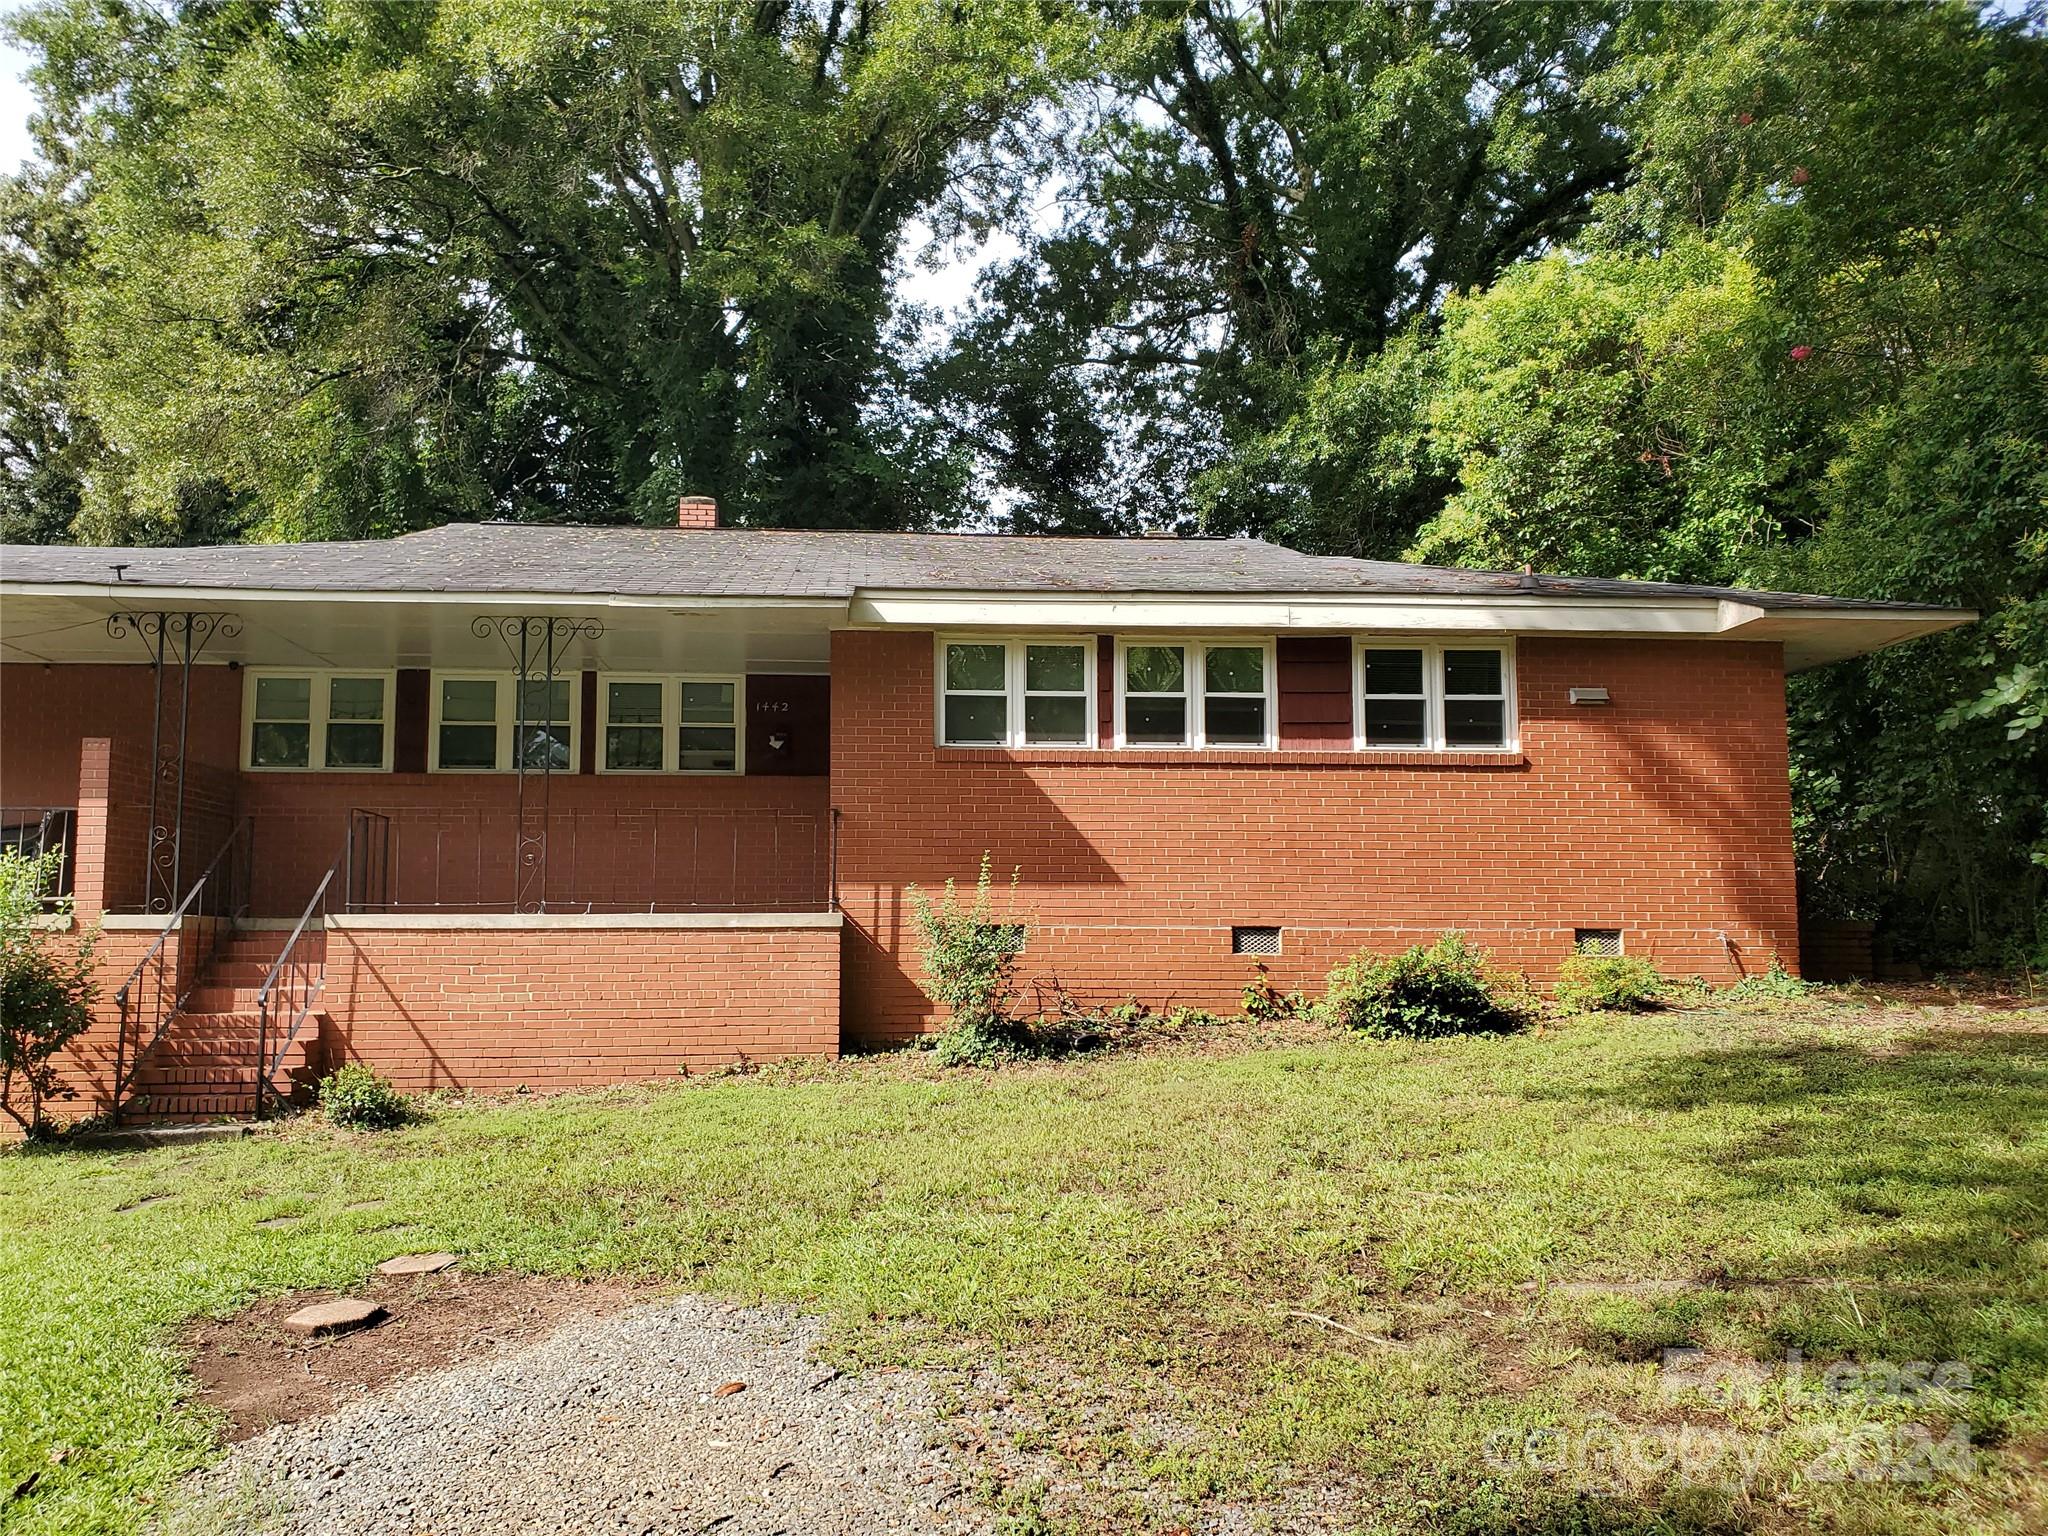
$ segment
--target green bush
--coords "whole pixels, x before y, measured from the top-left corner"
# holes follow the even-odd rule
[[[1664,983],[1653,965],[1639,958],[1574,955],[1561,963],[1553,995],[1558,1004],[1579,1011],[1639,1012],[1657,1003]]]
[[[963,907],[953,881],[947,880],[942,901],[935,905],[914,885],[907,892],[923,940],[926,995],[950,1011],[950,1026],[931,1042],[942,1065],[990,1065],[1036,1051],[1030,1028],[1013,1013],[1017,997],[1014,968],[1027,936],[1024,923],[995,920],[990,856],[984,853],[972,903]],[[1013,905],[1017,875],[1012,878]]]
[[[48,899],[61,874],[65,852],[59,847],[38,855],[0,848],[0,1106],[33,1138],[49,1134],[43,1108],[49,1099],[70,1096],[56,1073],[57,1053],[88,1028],[97,988],[92,962],[97,931],[79,934],[46,925],[45,918],[64,920],[72,911],[68,899]]]
[[[1418,945],[1391,959],[1362,951],[1331,972],[1327,992],[1317,1009],[1327,1024],[1376,1038],[1432,1038],[1465,1033],[1501,1033],[1521,1027],[1526,1022],[1524,1012],[1501,998],[1487,974],[1484,953],[1469,945],[1462,934],[1448,931],[1427,947]]]
[[[1805,997],[1812,989],[1810,984],[1784,970],[1780,962],[1774,957],[1767,972],[1745,977],[1728,990],[1727,996],[1735,1001],[1768,1003],[1794,1001]]]
[[[321,1080],[317,1088],[318,1104],[335,1124],[354,1129],[380,1130],[398,1127],[413,1117],[408,1101],[390,1082],[361,1063],[347,1063]]]

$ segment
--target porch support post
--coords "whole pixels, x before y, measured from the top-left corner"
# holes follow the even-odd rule
[[[515,777],[514,907],[523,913],[546,910],[551,778],[557,763],[551,690],[571,645],[577,640],[597,640],[605,631],[600,620],[538,615],[480,616],[472,622],[472,632],[480,638],[496,637],[507,647],[515,666],[513,761]],[[573,732],[573,707],[564,729]]]
[[[132,634],[144,645],[154,676],[148,824],[143,897],[146,912],[167,912],[182,899],[182,842],[189,740],[191,674],[203,650],[216,635],[232,638],[240,634],[243,626],[237,615],[205,612],[159,611],[115,613],[106,620],[107,635],[118,640]],[[166,671],[174,665],[178,670],[175,733],[166,730]]]

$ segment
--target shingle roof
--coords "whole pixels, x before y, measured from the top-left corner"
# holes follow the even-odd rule
[[[611,528],[487,523],[456,524],[387,540],[165,548],[0,545],[0,583],[105,585],[119,579],[145,586],[285,591],[530,593],[565,596],[643,596],[849,599],[857,590],[1272,595],[1345,594],[1733,599],[1771,610],[1890,609],[1930,611],[1919,605],[1690,585],[1492,572],[1310,555],[1254,539],[1107,538],[733,529]]]

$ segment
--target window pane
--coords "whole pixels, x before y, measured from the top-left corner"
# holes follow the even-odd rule
[[[1186,704],[1183,699],[1160,699],[1126,698],[1125,737],[1128,742],[1144,744],[1181,744],[1187,740]]]
[[[332,768],[381,768],[383,759],[384,727],[380,724],[350,723],[333,723],[327,728],[325,749],[326,766]]]
[[[384,680],[380,678],[355,678],[335,677],[329,681],[329,720],[379,721],[383,719]]]
[[[1261,698],[1211,697],[1204,702],[1204,733],[1207,744],[1238,744],[1261,745],[1265,743],[1265,700]]]
[[[682,722],[718,723],[731,724],[735,719],[735,685],[727,683],[684,682],[682,686],[681,717]]]
[[[520,696],[523,706],[519,718],[532,723],[567,723],[570,716],[570,681],[564,677],[550,681],[545,679],[528,679]]]
[[[494,722],[496,718],[496,682],[490,679],[443,679],[442,684],[442,719],[451,722]]]
[[[1366,651],[1366,690],[1368,694],[1420,695],[1424,692],[1423,677],[1423,653],[1419,650],[1375,650]]]
[[[1422,699],[1374,699],[1366,701],[1366,745],[1379,747],[1398,746],[1421,746],[1425,744],[1424,723],[1425,704]]]
[[[493,725],[444,724],[439,731],[439,766],[444,769],[470,769],[491,770],[496,767],[497,730]]]
[[[960,644],[947,646],[945,686],[949,690],[975,690],[998,691],[1005,688],[1005,647],[1000,644]]]
[[[1210,649],[1206,654],[1206,687],[1209,692],[1239,693],[1264,693],[1263,650],[1256,648],[1231,647]]]
[[[1035,744],[1085,744],[1087,739],[1086,700],[1078,695],[1061,696],[1030,696],[1025,700],[1025,730],[1027,742]]]
[[[999,696],[948,695],[945,700],[945,740],[953,744],[1004,744],[1007,739],[1007,700]]]
[[[1501,690],[1501,654],[1492,650],[1449,650],[1444,653],[1445,691],[1447,695],[1470,694],[1499,694]]]
[[[258,723],[253,726],[251,760],[258,767],[309,767],[310,739],[310,725]]]
[[[720,727],[686,726],[679,730],[679,770],[730,772],[737,767],[736,728],[731,726]]]
[[[616,770],[658,770],[662,768],[662,734],[659,726],[614,726],[606,730],[606,768]]]
[[[1183,648],[1173,646],[1133,646],[1126,652],[1126,690],[1132,693],[1172,693],[1184,691],[1185,683],[1185,665]]]
[[[525,726],[523,760],[528,772],[545,770],[557,772],[567,771],[573,764],[569,743],[569,727],[565,725],[543,725],[535,723]]]
[[[1026,648],[1026,688],[1028,692],[1050,692],[1081,693],[1085,691],[1085,650],[1077,646],[1047,646],[1033,645]]]
[[[308,720],[310,716],[311,679],[302,677],[262,677],[256,681],[255,718],[263,720]]]
[[[1452,746],[1504,746],[1504,703],[1500,700],[1452,700],[1445,702],[1446,742]]]
[[[609,721],[616,725],[646,725],[657,726],[661,725],[663,684],[657,682],[612,682],[607,684]]]

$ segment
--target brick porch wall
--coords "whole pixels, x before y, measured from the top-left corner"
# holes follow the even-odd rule
[[[934,747],[931,636],[845,631],[834,639],[833,801],[841,809],[840,888],[846,915],[844,1006],[848,1043],[881,1044],[928,1028],[933,1014],[917,986],[918,950],[904,886],[971,882],[986,848],[1001,881],[1022,869],[1021,908],[1034,926],[1021,975],[1041,987],[1055,978],[1083,997],[1233,1008],[1251,963],[1228,953],[1231,924],[1281,926],[1284,952],[1270,967],[1280,986],[1318,990],[1330,965],[1359,946],[1389,951],[1454,927],[1545,981],[1571,949],[1573,927],[1621,927],[1630,949],[1669,971],[1726,980],[1798,956],[1781,656],[1775,646],[1712,642],[1522,639],[1517,648],[1521,758],[1373,761],[1335,752],[1197,754],[961,751]],[[1571,685],[1607,686],[1614,702],[1604,709],[1569,705]]]
[[[552,1090],[649,1079],[794,1056],[837,1056],[840,932],[837,927],[578,927],[443,928],[340,925],[328,933],[326,1070],[347,1059],[367,1062],[409,1093],[451,1087],[473,1091]]]

